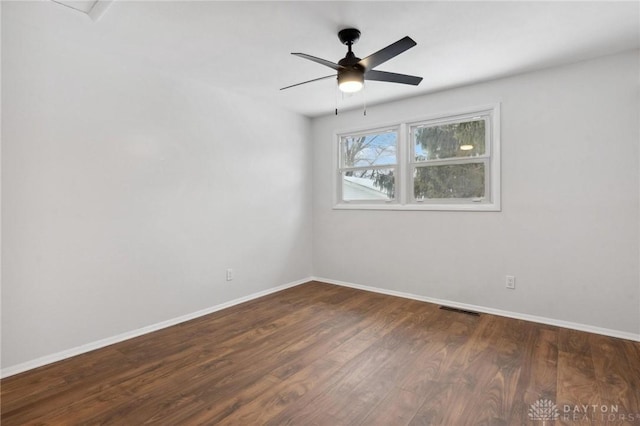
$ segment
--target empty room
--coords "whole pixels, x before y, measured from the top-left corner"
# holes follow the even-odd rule
[[[636,1],[554,2],[506,1],[246,1],[11,0],[1,2],[1,425],[151,424],[170,425],[640,425],[640,4]]]

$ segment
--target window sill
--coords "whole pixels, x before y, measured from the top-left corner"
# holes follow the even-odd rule
[[[333,206],[333,210],[383,210],[426,211],[478,211],[497,212],[501,211],[501,207],[499,203],[447,204],[399,204],[395,203],[375,204],[353,203],[340,203]]]

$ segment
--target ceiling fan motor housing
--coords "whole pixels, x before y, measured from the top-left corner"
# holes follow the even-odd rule
[[[344,58],[338,61],[338,64],[344,67],[356,67],[360,68],[364,71],[364,67],[363,67],[357,64],[359,63],[361,59],[355,56],[354,52],[349,51]]]
[[[337,34],[342,43],[348,46],[348,51],[345,57],[338,61],[338,65],[345,67],[338,70],[337,78],[339,87],[344,87],[342,83],[350,82],[363,84],[364,78],[365,68],[359,64],[361,58],[355,56],[350,47],[359,40],[360,35],[360,31],[354,28],[348,28],[342,30]]]

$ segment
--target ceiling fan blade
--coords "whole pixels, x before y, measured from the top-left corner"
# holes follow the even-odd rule
[[[398,83],[412,85],[418,85],[424,79],[421,77],[407,75],[375,70],[367,71],[364,76],[365,80],[369,80],[378,81]]]
[[[304,84],[313,82],[329,78],[333,77],[334,78],[338,77],[334,74],[332,75],[326,76],[314,79],[299,83],[284,87],[279,90],[283,90],[294,87]]]
[[[407,36],[394,43],[378,51],[359,61],[358,64],[362,66],[367,70],[370,70],[377,66],[402,53],[417,44],[414,40]]]
[[[323,59],[306,54],[302,53],[292,53],[290,54],[295,55],[312,61],[326,66],[338,71],[344,68],[343,66],[333,62]]]

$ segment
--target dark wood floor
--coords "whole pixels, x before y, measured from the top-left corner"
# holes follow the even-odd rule
[[[546,398],[557,406],[559,420],[545,424],[640,424],[640,343],[489,315],[473,316],[438,309],[436,305],[319,283],[308,283],[179,325],[5,379],[1,383],[2,425],[47,424],[116,424],[120,425],[161,424],[377,425],[436,424],[457,426],[471,424],[497,425],[544,424],[529,417],[530,405]]]

